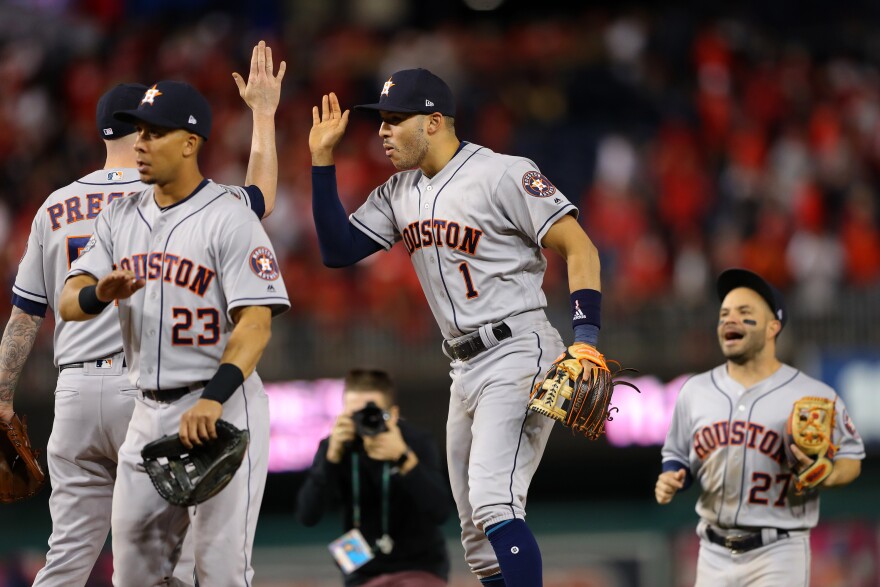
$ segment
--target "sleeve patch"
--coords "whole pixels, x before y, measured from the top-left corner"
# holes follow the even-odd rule
[[[278,265],[271,250],[266,247],[257,247],[249,256],[249,263],[252,270],[256,275],[262,279],[269,281],[273,281],[278,279],[280,275]]]
[[[547,177],[534,169],[525,173],[522,179],[522,184],[527,193],[534,197],[543,198],[549,197],[556,193],[556,187],[549,181]]]

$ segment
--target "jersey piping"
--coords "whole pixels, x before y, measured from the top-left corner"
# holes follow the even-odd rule
[[[748,421],[751,422],[753,413],[757,403],[774,392],[786,386],[800,374],[800,371],[796,371],[790,378],[755,398],[750,407],[748,415]],[[740,485],[742,487],[746,487],[745,478],[746,472],[746,468],[745,464],[747,456],[748,443],[744,441],[742,450],[743,452],[743,461],[744,465]],[[733,519],[735,525],[738,525],[738,520],[741,510],[743,504],[743,500],[746,494],[742,492],[736,512]],[[719,511],[723,508],[723,499],[722,505]]]
[[[217,196],[198,209],[183,218],[169,230],[163,250],[163,255],[167,252],[167,248],[171,238],[176,229],[189,219],[203,211],[226,194],[225,194]],[[156,376],[156,389],[161,390],[160,384],[161,378],[161,368],[163,335],[158,337]],[[159,321],[158,331],[162,332],[164,317],[164,303],[165,285],[164,280],[159,280],[160,292]]]
[[[437,261],[437,265],[443,287],[451,306],[453,322],[456,328],[461,334],[465,334],[463,330],[459,325],[457,319],[456,307],[446,283],[442,265],[442,260],[439,252],[439,248],[435,239],[433,246]],[[471,158],[483,149],[483,146],[469,155],[450,176],[439,190],[434,198],[431,214],[431,225],[434,226],[436,208],[437,204],[444,189],[455,176],[467,163]],[[421,197],[421,190],[419,192]]]

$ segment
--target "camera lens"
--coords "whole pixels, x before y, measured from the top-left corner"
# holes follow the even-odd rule
[[[388,419],[388,414],[373,402],[369,402],[365,407],[352,415],[356,428],[357,434],[361,436],[374,436],[387,430],[386,420]]]

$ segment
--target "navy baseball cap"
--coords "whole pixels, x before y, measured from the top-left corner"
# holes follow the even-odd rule
[[[183,129],[199,135],[207,140],[210,134],[212,122],[211,108],[208,102],[200,92],[185,82],[164,80],[154,84],[144,92],[136,109],[119,110],[114,113],[115,119],[124,122],[134,123],[140,121],[157,126],[172,129]]]
[[[443,80],[426,69],[417,68],[403,70],[393,73],[384,84],[377,103],[354,106],[355,109],[383,110],[391,112],[414,113],[431,113],[438,112],[446,116],[455,117],[455,103],[451,89]]]
[[[120,84],[109,90],[101,96],[97,104],[96,113],[96,127],[101,137],[106,140],[113,140],[121,138],[135,132],[135,128],[133,124],[115,119],[113,115],[116,111],[136,108],[148,88],[142,84],[131,83],[127,84]]]
[[[757,274],[744,269],[734,268],[723,271],[718,278],[717,285],[718,298],[722,301],[731,290],[741,287],[745,287],[751,289],[760,295],[767,303],[784,329],[787,319],[787,313],[783,296],[780,291]]]

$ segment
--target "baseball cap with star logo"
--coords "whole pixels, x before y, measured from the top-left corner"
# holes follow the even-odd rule
[[[364,109],[408,113],[431,113],[438,112],[446,116],[455,117],[455,104],[452,92],[448,85],[440,78],[426,69],[417,68],[403,70],[393,73],[384,84],[377,103],[354,106],[355,109]]]
[[[200,92],[189,84],[179,81],[164,80],[150,86],[143,95],[137,108],[133,110],[121,110],[114,112],[114,118],[119,121],[133,123],[140,121],[153,125],[170,129],[182,129],[195,133],[207,140],[210,134],[212,122],[211,108],[208,102]]]

